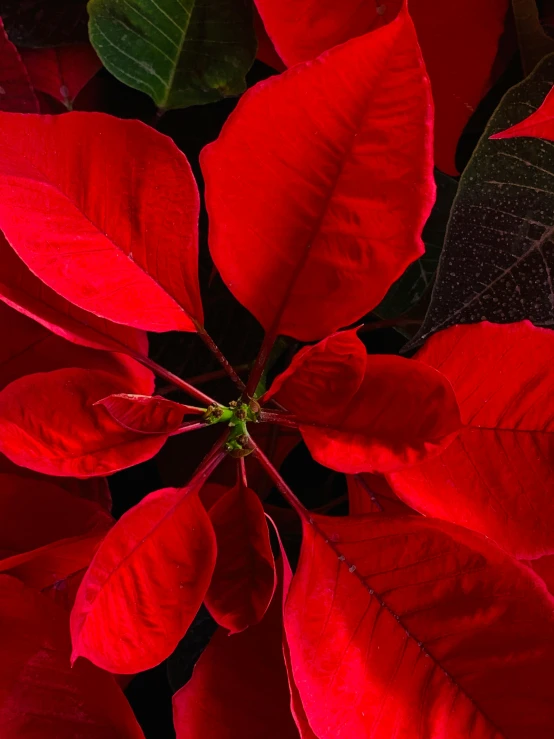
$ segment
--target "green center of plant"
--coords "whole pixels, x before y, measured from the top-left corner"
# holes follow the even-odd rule
[[[249,446],[249,436],[247,428],[247,422],[257,422],[259,417],[260,407],[258,403],[254,400],[249,403],[239,400],[237,401],[231,401],[228,406],[218,406],[212,405],[208,407],[204,415],[204,419],[210,424],[226,423],[230,428],[230,433],[225,446],[226,450],[236,456],[245,456],[253,451]]]

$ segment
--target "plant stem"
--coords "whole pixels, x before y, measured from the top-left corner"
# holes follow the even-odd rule
[[[245,385],[229,362],[203,326],[195,321],[193,321],[199,336],[209,350],[221,365],[225,373],[233,382],[241,392],[245,390]]]
[[[244,457],[242,457],[237,460],[238,464],[237,466],[238,476],[238,484],[247,489],[248,485],[245,461]]]
[[[170,435],[173,436],[179,435],[185,433],[207,427],[209,424],[202,422],[192,422],[190,423],[186,423],[182,424],[179,428]]]
[[[259,416],[259,421],[262,422],[276,424],[293,428],[298,428],[298,423],[295,417],[289,414],[280,413],[275,411],[261,410]]]
[[[206,480],[226,456],[223,446],[229,434],[227,429],[224,434],[219,438],[204,458],[193,474],[188,486],[197,486],[197,489],[200,489]]]
[[[245,393],[248,398],[251,399],[259,383],[277,336],[276,332],[271,330],[266,333],[258,354],[247,381]]]
[[[219,404],[215,400],[176,375],[167,370],[149,358],[138,354],[139,353],[130,355],[137,361],[152,370],[155,374],[171,383],[175,386],[206,405]]]
[[[196,386],[210,381],[220,379],[229,375],[224,369],[220,370],[217,370],[192,377],[187,379],[188,382]],[[234,368],[236,373],[244,372],[250,369],[251,364],[245,363]]]
[[[207,409],[195,406],[186,405],[180,404],[181,406],[182,407],[186,409],[186,413],[185,415],[189,414],[192,415],[201,415],[205,413]]]
[[[279,491],[295,511],[303,518],[309,519],[309,513],[287,484],[283,479],[280,474],[253,439],[250,440],[253,445],[253,454],[258,461],[273,481]]]

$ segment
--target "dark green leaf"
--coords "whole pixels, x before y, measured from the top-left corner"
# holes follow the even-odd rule
[[[410,266],[406,271],[392,286],[380,305],[373,312],[380,317],[385,319],[397,317],[412,309],[421,299],[432,283],[438,263],[444,240],[449,216],[457,186],[456,180],[435,169],[435,178],[437,186],[437,194],[435,204],[423,231],[423,239],[426,249],[425,254]]]
[[[87,23],[86,0],[0,0],[0,14],[9,38],[15,45],[25,47],[52,47],[71,43],[87,41]]]
[[[554,142],[524,137],[489,141],[490,135],[504,130],[526,118],[539,107],[552,86],[554,78],[554,54],[543,61],[531,76],[508,92],[495,112],[460,181],[453,207],[429,309],[422,327],[408,348],[420,343],[434,332],[452,325],[486,320],[503,323],[528,319],[536,324],[546,326],[554,324]]]
[[[256,47],[250,0],[124,0],[90,0],[88,7],[90,17],[89,32],[92,44],[107,69],[119,80],[150,95],[161,110],[186,107],[192,105],[206,103],[243,92],[246,86],[244,77],[254,60]]]

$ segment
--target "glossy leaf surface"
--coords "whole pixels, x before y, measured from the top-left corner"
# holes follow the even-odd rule
[[[148,351],[148,342],[144,333],[139,330],[113,323],[77,307],[48,287],[33,274],[0,234],[0,257],[2,268],[0,275],[0,299],[11,307],[38,322],[53,332],[70,341],[97,349],[108,349],[114,351],[129,351],[147,355]],[[6,313],[0,306],[1,316]]]
[[[535,575],[483,538],[460,527],[421,517],[373,515],[345,519],[314,517],[315,525],[305,524],[301,557],[286,605],[285,624],[295,678],[312,728],[320,739],[343,739],[361,736],[386,739],[397,735],[454,739],[521,739],[550,737],[554,727],[554,713],[549,676],[553,657],[554,601]]]
[[[169,139],[137,121],[115,119],[101,113],[71,113],[61,116],[0,114],[0,225],[11,245],[33,273],[58,293],[81,308],[109,320],[152,331],[194,330],[191,319],[202,320],[197,273],[197,246],[198,192],[187,160]]]
[[[38,49],[21,49],[21,55],[28,72],[32,84],[35,89],[48,94],[69,108],[81,90],[100,69],[102,65],[96,54],[89,44],[75,44],[56,48]]]
[[[158,107],[163,110],[216,101],[226,96],[239,94],[246,88],[245,75],[254,60],[256,45],[250,5],[242,0],[163,0],[160,4],[143,0],[131,0],[123,4],[117,0],[91,0],[88,6],[90,18],[90,40],[107,69],[121,81],[150,95]]]
[[[173,696],[174,722],[178,739],[228,739],[239,736],[243,739],[257,739],[262,736],[271,739],[298,739],[299,735],[290,712],[290,697],[282,649],[282,633],[281,599],[277,594],[261,622],[241,633],[229,636],[222,628],[218,630],[195,666],[192,679]]]
[[[238,484],[217,500],[209,509],[209,514],[217,539],[217,558],[212,580],[205,599],[205,604],[215,620],[233,634],[259,623],[266,612],[276,586],[275,570],[269,535],[262,504],[254,491]]]
[[[47,474],[84,478],[104,475],[148,459],[154,455],[164,443],[166,437],[140,434],[126,430],[113,420],[106,410],[94,404],[103,397],[124,389],[133,389],[145,393],[152,389],[152,374],[124,356],[97,353],[104,365],[99,369],[62,369],[24,376],[8,385],[0,394],[0,451],[16,464]]]
[[[416,356],[418,360],[438,369],[450,380],[458,399],[465,427],[458,437],[441,455],[418,466],[390,475],[389,480],[394,490],[405,502],[424,514],[446,519],[481,532],[517,557],[533,558],[554,552],[554,503],[551,493],[554,483],[554,378],[552,372],[554,357],[554,332],[524,322],[505,326],[485,323],[451,328],[434,336]]]
[[[73,660],[82,655],[107,671],[125,674],[135,673],[154,667],[171,654],[191,623],[203,600],[213,572],[216,556],[215,536],[209,519],[197,495],[197,489],[179,489],[167,488],[150,494],[121,518],[102,542],[80,587],[71,616]]]
[[[300,65],[249,90],[228,119],[217,141],[204,149],[201,158],[210,224],[210,248],[215,264],[233,295],[256,316],[265,329],[307,341],[315,340],[360,318],[380,301],[391,284],[422,252],[421,232],[435,196],[430,152],[432,116],[429,88],[412,24],[405,12],[393,22],[378,31],[336,48],[312,63]]]
[[[0,110],[5,111],[27,113],[39,113],[39,104],[32,87],[27,70],[18,51],[8,37],[1,19],[0,20],[0,84],[2,92],[0,96]]]
[[[414,340],[414,344],[420,344],[435,331],[457,324],[488,320],[503,323],[528,319],[537,324],[552,324],[554,320],[554,294],[550,276],[554,265],[553,246],[554,224],[550,215],[554,190],[554,149],[549,142],[524,137],[490,141],[491,136],[525,120],[540,106],[551,88],[554,75],[554,56],[540,64],[534,73],[507,93],[491,118],[469,164],[461,177],[439,266],[429,309],[422,327]]]
[[[70,666],[70,643],[68,627],[68,614],[46,597],[8,576],[0,576],[0,647],[3,657],[0,672],[0,724],[3,739],[125,739],[145,739],[127,701],[112,676],[83,661],[73,667]]]
[[[394,356],[368,355],[354,329],[346,332],[335,334],[316,345],[302,349],[294,358],[288,369],[276,378],[269,394],[297,418],[302,435],[313,457],[320,463],[342,472],[351,473],[370,471],[384,472],[413,463],[437,453],[449,443],[461,426],[456,399],[448,382],[436,369],[430,372],[420,363]]]

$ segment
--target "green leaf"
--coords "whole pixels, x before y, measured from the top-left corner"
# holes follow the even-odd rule
[[[422,327],[414,339],[404,349],[410,349],[438,330],[454,325],[484,321],[508,323],[527,319],[538,325],[554,326],[554,142],[528,137],[490,140],[490,135],[503,131],[526,118],[540,106],[554,82],[554,54],[544,60],[531,75],[507,93],[493,115],[473,155],[460,180],[450,219],[429,308]]]
[[[160,110],[165,110],[210,102],[243,92],[247,86],[244,77],[254,60],[256,47],[250,0],[90,0],[88,7],[90,40],[104,65],[119,80],[150,95]]]
[[[426,250],[424,255],[410,266],[400,278],[392,285],[384,299],[373,312],[382,319],[396,318],[415,307],[429,289],[432,284],[439,260],[445,236],[449,215],[456,192],[457,186],[456,180],[435,169],[435,179],[437,187],[437,194],[435,204],[423,231],[422,235]]]

